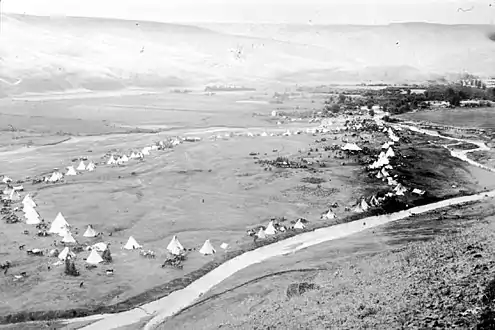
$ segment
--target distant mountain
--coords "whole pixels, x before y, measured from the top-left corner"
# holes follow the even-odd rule
[[[447,25],[420,23],[393,24],[385,26],[305,25],[267,24],[208,24],[186,25],[93,18],[77,18],[53,19],[42,17],[9,14],[2,17],[2,32],[0,36],[0,95],[7,95],[74,90],[115,90],[127,88],[167,89],[171,87],[203,87],[213,84],[232,84],[255,87],[277,84],[314,84],[373,81],[380,82],[418,82],[445,77],[453,77],[464,72],[482,76],[495,75],[495,31],[491,25]]]

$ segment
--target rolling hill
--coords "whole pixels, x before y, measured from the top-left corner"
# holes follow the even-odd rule
[[[258,24],[208,24],[186,25],[93,18],[70,17],[61,19],[12,14],[2,16],[2,31],[0,35],[0,96],[39,93],[88,90],[97,91],[131,88],[166,89],[173,87],[203,87],[208,84],[236,84],[257,87],[279,84],[296,84],[349,83],[368,81],[403,82],[416,82],[445,77],[449,78],[463,72],[481,75],[495,75],[495,43],[492,39],[495,29],[488,25],[444,25],[421,23],[392,24],[385,26],[373,26]]]

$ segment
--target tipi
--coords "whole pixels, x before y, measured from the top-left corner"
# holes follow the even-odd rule
[[[58,169],[54,169],[54,171],[48,180],[50,182],[56,182],[63,178],[62,172],[61,174]]]
[[[305,227],[304,223],[299,219],[294,226],[294,229],[304,229]]]
[[[129,160],[128,156],[124,154],[120,159],[121,162],[128,162]]]
[[[322,218],[325,219],[329,220],[331,219],[335,219],[336,217],[335,213],[331,210],[327,210],[329,211],[323,215]]]
[[[22,201],[22,205],[23,204],[25,208],[27,204],[29,207],[35,208],[37,206],[33,199],[31,198],[29,194],[27,194]]]
[[[395,157],[395,154],[392,148],[390,147],[387,149],[386,156],[389,158]]]
[[[27,213],[25,214],[26,220],[26,224],[31,225],[37,225],[41,223],[41,219],[40,221],[39,216],[37,213],[33,208],[32,211],[25,212]]]
[[[273,224],[273,221],[270,221],[267,227],[264,232],[265,232],[266,235],[272,235],[276,234],[276,230]]]
[[[183,251],[185,250],[184,248],[179,241],[177,237],[177,236],[174,235],[170,243],[168,244],[167,249],[171,254],[178,255]]]
[[[63,261],[69,256],[73,258],[77,255],[71,251],[70,251],[69,247],[65,247],[62,251],[58,256],[59,259]]]
[[[77,173],[73,166],[68,166],[67,168],[68,170],[65,175],[68,176],[73,176],[77,175]]]
[[[83,171],[86,170],[86,164],[85,166],[84,161],[81,160],[77,168],[75,168],[79,171]]]
[[[268,135],[266,132],[262,132],[260,136],[265,137],[269,136]]]
[[[92,249],[89,255],[86,260],[87,263],[95,265],[100,263],[104,261],[101,256],[100,256],[96,250],[97,249]]]
[[[266,238],[266,236],[265,232],[263,228],[260,228],[260,229],[256,235],[257,237],[262,239]]]
[[[216,251],[213,247],[209,239],[207,239],[203,245],[199,252],[204,255],[208,255],[215,254],[216,252]]]
[[[83,233],[83,237],[96,237],[97,235],[96,231],[93,229],[92,225],[88,225],[88,226],[84,234]]]
[[[53,233],[58,234],[61,236],[65,236],[67,229],[68,226],[69,228],[69,225],[61,213],[59,212],[56,217],[54,221],[52,223],[50,228],[49,233]]]
[[[365,199],[362,199],[361,202],[361,208],[363,211],[367,211],[369,208],[369,206]]]
[[[138,244],[136,240],[131,236],[130,236],[124,248],[125,249],[129,250],[138,249],[142,248],[142,246]]]
[[[94,171],[96,167],[94,163],[92,161],[86,166],[86,170],[89,171]]]
[[[107,162],[107,165],[112,165],[116,164],[116,161],[113,155],[112,154],[110,158]]]
[[[21,197],[19,193],[15,190],[13,189],[10,194],[9,199],[12,201],[17,201],[21,199]]]
[[[76,241],[69,230],[66,230],[65,234],[62,240],[63,243],[76,243]]]
[[[147,156],[151,154],[150,153],[149,151],[152,149],[149,147],[144,147],[141,152],[142,154]]]

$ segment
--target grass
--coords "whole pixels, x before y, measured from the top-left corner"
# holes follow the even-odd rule
[[[495,235],[495,219],[492,206],[485,204],[480,212],[479,204],[455,209],[440,210],[437,214],[465,214],[464,220],[459,220],[460,229],[456,233],[438,232],[432,233],[436,238],[425,241],[396,245],[374,253],[372,248],[363,255],[357,242],[379,240],[383,233],[401,226],[411,227],[410,219],[399,224],[392,224],[380,234],[358,234],[351,244],[353,253],[343,255],[329,248],[342,246],[344,241],[326,246],[313,248],[292,257],[281,258],[263,271],[263,276],[259,277],[263,265],[255,266],[250,273],[256,277],[246,282],[246,275],[236,275],[237,279],[210,294],[201,301],[164,323],[160,329],[179,327],[190,329],[215,329],[219,328],[238,329],[343,329],[460,328],[492,329],[488,323],[494,309],[493,296],[495,262],[493,258]],[[287,288],[294,283],[312,283],[319,288],[291,298],[287,296]],[[434,214],[420,216],[432,225],[438,221]],[[479,214],[485,219],[481,222],[474,220]],[[488,207],[492,209],[487,213],[482,210]],[[418,227],[425,229],[424,223]]]

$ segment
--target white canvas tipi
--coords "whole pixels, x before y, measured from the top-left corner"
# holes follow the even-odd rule
[[[367,211],[369,208],[369,206],[365,199],[362,199],[361,202],[361,208],[363,211]]]
[[[31,207],[34,208],[37,206],[33,199],[31,198],[29,194],[27,194],[24,198],[22,202],[25,208],[27,204],[29,206]]]
[[[327,210],[329,211],[323,215],[322,218],[328,220],[335,219],[336,217],[335,213],[331,210]]]
[[[62,240],[63,243],[76,243],[76,241],[69,230],[66,230],[65,234]]]
[[[305,227],[304,223],[299,219],[294,226],[294,229],[304,229]]]
[[[67,171],[65,175],[68,176],[73,176],[77,175],[77,173],[73,166],[68,166],[67,169]]]
[[[185,250],[184,248],[179,241],[177,237],[177,236],[174,235],[172,239],[169,244],[168,243],[167,249],[171,254],[178,255],[183,251]]]
[[[85,166],[84,161],[81,160],[77,168],[75,168],[79,171],[83,171],[86,170],[86,164]]]
[[[216,251],[213,247],[209,239],[207,239],[203,245],[199,252],[204,255],[208,255],[215,254],[216,252]]]
[[[37,225],[42,222],[41,221],[39,217],[39,215],[34,209],[30,209],[33,211],[27,211],[25,214],[26,220],[26,224],[31,225]]]
[[[150,147],[146,147],[144,148],[143,148],[141,152],[142,154],[147,156],[151,154],[150,153],[151,148]]]
[[[390,147],[387,149],[386,156],[389,158],[395,157],[395,154],[392,148]]]
[[[86,166],[86,170],[92,172],[90,171],[94,171],[96,167],[94,163],[92,161]]]
[[[12,201],[19,201],[21,198],[20,194],[15,190],[13,188],[10,194],[9,199]]]
[[[69,247],[65,247],[62,251],[58,256],[59,259],[63,261],[69,256],[73,258],[76,256],[72,251],[70,251]]]
[[[219,246],[223,249],[226,250],[229,246],[229,244],[225,243],[223,243]]]
[[[110,158],[107,162],[107,165],[112,165],[116,164],[116,161],[113,155],[112,154]]]
[[[83,233],[83,237],[96,237],[97,235],[96,231],[93,229],[92,225],[88,225],[88,226],[84,234]]]
[[[127,155],[123,155],[120,159],[121,162],[128,162],[129,160],[128,156]]]
[[[137,243],[137,241],[132,237],[134,236],[130,236],[124,248],[128,250],[139,249],[143,247]]]
[[[50,228],[49,233],[53,233],[58,234],[61,236],[65,236],[67,229],[68,226],[69,228],[69,225],[61,213],[59,212],[56,217],[54,221],[52,223]]]
[[[267,227],[264,232],[265,232],[266,235],[272,235],[276,234],[276,230],[273,224],[273,221],[270,221]]]
[[[92,249],[89,255],[86,260],[87,263],[95,265],[100,263],[104,261],[101,256],[100,256],[96,250],[97,249]]]

